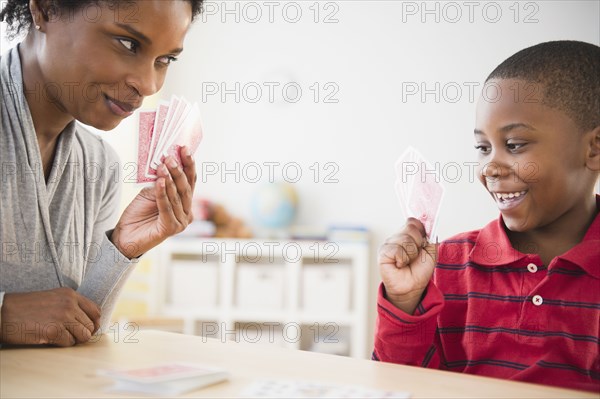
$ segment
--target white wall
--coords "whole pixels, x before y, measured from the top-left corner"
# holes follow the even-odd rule
[[[375,258],[377,245],[402,226],[402,217],[394,191],[394,161],[408,145],[416,146],[431,162],[464,164],[475,159],[472,136],[475,102],[469,96],[469,85],[481,83],[494,67],[516,51],[539,42],[563,39],[581,40],[600,44],[599,1],[475,2],[409,2],[387,1],[338,1],[319,4],[321,18],[336,10],[337,23],[314,23],[314,2],[296,2],[304,13],[298,23],[289,23],[295,16],[293,4],[282,14],[285,2],[274,9],[273,23],[269,23],[269,7],[262,2],[244,7],[245,2],[208,3],[205,17],[196,23],[187,40],[185,53],[171,71],[163,95],[176,93],[202,103],[206,134],[197,158],[200,162],[225,163],[230,170],[236,163],[295,162],[302,166],[303,178],[295,185],[302,201],[297,223],[309,225],[354,224],[367,226],[373,233],[371,322],[374,318],[375,289],[379,280]],[[469,181],[465,166],[459,183],[445,182],[446,192],[438,231],[441,238],[483,225],[499,213],[478,182]],[[247,181],[234,182],[234,175],[208,177],[197,188],[198,194],[222,202],[235,213],[250,219],[249,202],[256,185]],[[225,101],[205,89],[224,83],[229,90],[235,88],[235,83],[264,86],[263,99],[254,104],[255,91],[248,91],[237,103],[233,94],[226,95]],[[275,91],[277,102],[270,103],[265,82],[298,83],[304,92],[297,104],[285,103],[279,89]],[[309,165],[332,162],[339,167],[337,184],[315,183]],[[336,104],[314,102],[310,85],[332,82],[339,87]],[[423,101],[419,95],[403,97],[403,88],[425,85],[434,91],[439,82],[439,101],[430,93]],[[234,10],[237,3],[239,22],[235,21],[236,14],[224,14],[223,9]],[[257,4],[263,15],[258,23],[250,23],[256,15]],[[423,13],[425,7],[440,12],[429,14]],[[457,97],[456,87],[463,89]]]
[[[304,175],[295,185],[301,200],[297,223],[308,225],[350,224],[367,226],[373,233],[371,326],[374,321],[375,288],[379,280],[375,258],[378,244],[402,225],[402,215],[393,189],[395,160],[408,145],[416,147],[430,160],[445,165],[472,161],[475,156],[472,137],[476,91],[473,100],[469,98],[469,85],[480,84],[496,65],[519,49],[547,40],[574,39],[600,44],[599,1],[459,2],[342,1],[252,2],[207,2],[207,13],[197,21],[187,39],[184,54],[172,67],[161,96],[167,98],[174,93],[201,103],[205,128],[205,138],[197,155],[198,162],[211,166],[223,163],[230,169],[250,163],[280,162],[282,166],[296,161]],[[468,229],[478,228],[497,215],[494,205],[479,184],[469,180],[465,166],[462,177],[457,183],[445,182],[446,192],[438,231],[441,239]],[[234,175],[208,177],[202,182],[202,167],[196,194],[224,203],[231,212],[250,220],[250,199],[257,184],[242,180],[236,183]],[[134,121],[129,121],[105,136],[118,148],[124,161],[135,160]],[[251,104],[255,91],[248,91],[237,103],[232,93],[222,100],[219,95],[208,95],[205,88],[224,83],[231,90],[236,82],[264,87],[262,100]],[[338,183],[314,182],[314,173],[308,168],[316,162],[336,164]],[[340,89],[333,97],[338,103],[315,102],[310,86],[317,81],[322,94],[331,93],[323,85],[330,82]],[[291,82],[298,84],[304,93],[296,104],[287,103],[282,97],[281,86]],[[438,100],[430,93],[423,100],[417,95],[403,97],[403,87],[416,85],[435,90],[439,83]],[[265,82],[276,82],[275,101],[271,104]],[[126,185],[126,197],[133,196],[139,187]],[[303,10],[299,22],[291,24],[297,8]],[[336,23],[324,23],[323,18],[332,13]],[[252,23],[258,9],[263,14],[259,22]],[[319,22],[314,23],[316,3],[320,11]],[[277,167],[275,177],[283,179],[282,169]],[[225,8],[237,11],[230,14],[223,13]],[[463,89],[457,99],[456,86]],[[268,8],[273,7],[271,24]],[[424,15],[424,8],[435,12]]]

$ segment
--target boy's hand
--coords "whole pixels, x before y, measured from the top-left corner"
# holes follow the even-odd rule
[[[408,314],[413,314],[430,280],[437,261],[437,244],[431,244],[427,241],[424,226],[418,219],[409,218],[403,230],[388,239],[380,248],[378,258],[379,267],[385,288],[388,300],[397,307]]]
[[[100,315],[100,308],[92,301],[71,289],[66,287],[49,290],[25,293],[6,293],[1,310],[0,343],[15,344],[50,344],[58,346],[70,346],[88,341],[99,327]]]
[[[154,187],[144,188],[124,211],[111,236],[111,240],[120,252],[130,259],[138,257],[171,236],[183,231],[193,220],[192,201],[196,179],[195,163],[187,148],[183,146],[181,153],[182,166],[178,165],[172,156],[167,157],[164,165],[159,166],[157,173],[158,178]]]

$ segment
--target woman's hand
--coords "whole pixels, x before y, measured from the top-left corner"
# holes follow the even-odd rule
[[[64,287],[50,290],[24,293],[5,293],[2,309],[2,318],[0,328],[0,343],[15,344],[48,344],[65,347],[87,342],[98,329],[101,314],[98,306],[90,300],[71,289]]]
[[[423,225],[419,220],[410,217],[402,231],[391,237],[380,247],[378,259],[380,272],[386,291],[387,299],[397,307],[407,313],[412,315],[418,305],[433,273],[437,259],[437,244],[428,243]]]
[[[195,163],[187,147],[182,147],[180,152],[183,167],[177,165],[176,160],[170,156],[166,158],[164,163],[158,167],[157,173],[158,177],[153,187],[144,188],[124,211],[111,236],[111,240],[118,250],[129,259],[138,257],[171,236],[183,231],[193,220],[192,207],[192,200],[196,179]]]

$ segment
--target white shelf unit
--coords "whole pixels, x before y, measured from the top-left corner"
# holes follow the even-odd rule
[[[296,349],[320,351],[368,359],[367,327],[369,246],[367,242],[340,242],[173,238],[160,245],[156,286],[158,295],[155,310],[158,316],[183,318],[185,333],[243,342],[269,342]]]

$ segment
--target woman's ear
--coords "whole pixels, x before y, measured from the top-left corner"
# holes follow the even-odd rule
[[[45,0],[29,0],[29,8],[32,18],[32,26],[37,30],[42,30],[45,28],[45,24],[49,21],[50,9],[51,5],[49,1]]]
[[[586,166],[591,170],[596,172],[600,171],[600,126],[598,126],[585,134],[587,136],[585,142],[587,143],[586,156]]]

